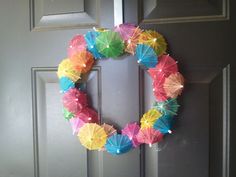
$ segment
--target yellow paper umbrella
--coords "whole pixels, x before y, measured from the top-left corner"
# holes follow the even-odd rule
[[[139,43],[141,44],[145,44],[151,46],[155,51],[158,56],[160,56],[166,53],[167,45],[167,44],[163,36],[155,31],[149,30],[142,32],[140,36],[139,37]]]
[[[162,114],[157,110],[155,109],[151,109],[146,113],[145,113],[141,119],[141,129],[153,127],[154,124],[157,119],[161,117]]]
[[[74,71],[74,67],[71,61],[69,60],[71,59],[65,59],[59,64],[58,69],[58,70],[57,74],[60,79],[61,77],[65,76],[69,78],[74,82],[75,82],[80,79],[80,72],[79,72],[75,70]]]
[[[92,150],[99,150],[105,145],[107,137],[107,135],[103,128],[97,124],[93,123],[86,123],[80,130],[78,134],[79,139],[82,145],[86,147],[87,149]]]

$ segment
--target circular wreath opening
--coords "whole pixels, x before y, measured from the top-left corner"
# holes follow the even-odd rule
[[[62,101],[63,105],[63,114],[65,119],[70,122],[72,128],[73,134],[77,135],[82,145],[90,150],[106,151],[114,155],[123,154],[142,144],[148,144],[149,146],[162,140],[164,135],[173,133],[171,129],[175,120],[179,106],[177,102],[177,97],[181,94],[184,87],[184,78],[178,69],[177,62],[171,56],[166,53],[167,47],[166,41],[161,34],[153,30],[143,30],[132,24],[120,24],[111,30],[103,28],[95,28],[94,31],[90,31],[83,35],[77,35],[73,37],[68,46],[68,57],[59,64],[57,73],[59,78],[61,92],[63,93]],[[97,60],[101,60],[107,58],[117,58],[125,53],[128,53],[132,55],[136,55],[138,64],[144,66],[152,79],[153,92],[155,99],[152,107],[141,117],[139,122],[129,122],[124,128],[119,131],[113,126],[105,123],[101,124],[96,110],[89,106],[87,95],[81,86],[76,87],[76,84],[81,80],[82,76],[90,71]]]

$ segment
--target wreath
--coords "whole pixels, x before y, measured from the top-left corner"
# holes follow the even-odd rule
[[[69,121],[73,130],[73,134],[77,135],[82,145],[90,150],[103,150],[115,155],[123,154],[144,143],[150,146],[162,140],[164,135],[172,133],[171,129],[177,113],[179,106],[176,99],[182,92],[184,85],[184,78],[178,71],[177,62],[170,56],[166,54],[167,44],[163,36],[158,32],[151,30],[143,30],[132,24],[120,24],[111,30],[103,28],[94,28],[94,31],[90,31],[83,35],[77,35],[70,41],[68,49],[68,58],[63,60],[58,67],[58,75],[60,84],[60,88],[63,95],[62,99],[63,105],[63,112],[65,119]],[[114,126],[105,123],[101,124],[98,115],[97,111],[89,106],[87,95],[82,86],[78,84],[82,77],[91,70],[96,60],[108,58],[115,58],[120,56],[125,53],[137,56],[137,63],[145,67],[152,79],[153,92],[155,97],[155,101],[152,107],[141,117],[140,122],[130,122],[118,133]]]

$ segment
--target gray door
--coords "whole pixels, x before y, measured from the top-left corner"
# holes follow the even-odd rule
[[[163,142],[151,148],[143,146],[126,154],[114,157],[104,152],[91,152],[82,147],[76,137],[72,135],[69,124],[63,119],[61,111],[62,107],[56,72],[58,63],[66,56],[66,49],[68,41],[77,33],[83,34],[94,26],[104,26],[110,28],[114,26],[114,1],[106,0],[69,0],[65,1],[45,0],[25,0],[17,1],[1,0],[0,5],[0,111],[0,177],[167,177],[232,177],[236,176],[235,167],[235,131],[232,127],[236,125],[234,121],[235,113],[234,107],[235,103],[235,75],[236,63],[233,57],[234,51],[233,39],[235,39],[235,14],[236,6],[232,0],[230,6],[228,0],[206,1],[174,1],[170,0],[146,1],[124,1],[124,21],[138,23],[141,27],[155,29],[161,32],[167,39],[169,46],[169,53],[177,59],[187,82],[183,96],[179,100],[181,107],[177,122],[174,128],[174,134],[167,136]],[[149,108],[154,98],[151,91],[151,81],[146,72],[136,64],[134,57],[125,56],[116,61],[111,59],[98,62],[89,76],[87,82],[87,91],[90,96],[93,107],[97,109],[103,122],[111,123],[120,128],[130,121],[138,121],[141,114]]]

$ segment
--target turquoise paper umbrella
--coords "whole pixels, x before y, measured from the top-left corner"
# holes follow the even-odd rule
[[[108,153],[110,153],[114,155],[117,155],[125,153],[132,149],[132,142],[129,138],[128,136],[119,134],[115,134],[113,135],[107,139],[107,141],[105,145],[105,147]]]
[[[105,57],[100,53],[98,52],[96,44],[96,39],[99,35],[99,32],[94,31],[90,31],[85,34],[85,39],[87,44],[87,48],[93,55],[95,59],[100,59]]]
[[[138,44],[136,48],[136,55],[138,60],[138,64],[139,63],[147,67],[148,68],[154,68],[157,64],[158,58],[153,48],[147,45],[143,44]]]
[[[106,32],[102,32],[96,39],[96,45],[99,52],[100,53],[106,57],[108,58],[110,57],[114,58],[120,56],[122,54],[123,54],[124,47],[124,43],[121,38],[119,34],[116,32],[108,31],[104,31]]]
[[[69,90],[70,88],[74,88],[75,87],[75,83],[70,79],[67,77],[61,77],[59,82],[60,86],[61,92],[65,92]]]
[[[163,134],[172,133],[171,128],[173,123],[173,119],[174,119],[172,116],[168,115],[164,115],[158,119],[157,120],[154,124],[153,127],[154,129],[158,130]]]
[[[179,109],[179,104],[178,104],[176,99],[175,98],[173,99],[169,99],[163,102],[156,102],[153,104],[153,108],[157,109],[158,110],[163,114],[165,115],[169,115],[174,116],[172,115],[177,115],[178,107]]]

